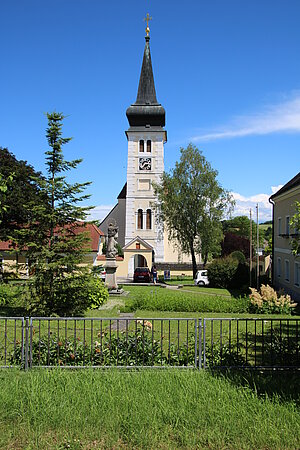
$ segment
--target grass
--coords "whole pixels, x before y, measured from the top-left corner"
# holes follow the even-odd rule
[[[165,289],[155,286],[146,287],[138,286],[129,286],[125,288],[130,294],[125,301],[125,310],[130,312],[140,309],[146,309],[150,311],[159,311],[182,312],[221,312],[240,313],[247,312],[248,308],[248,300],[240,298],[238,299],[232,297],[217,295],[218,294],[208,295],[199,293],[199,291],[192,292],[188,292],[181,290],[173,290]]]
[[[224,296],[231,296],[230,292],[226,289],[220,288],[200,287],[198,286],[192,285],[190,286],[184,286],[183,285],[182,290],[192,291],[191,290],[200,294],[214,294]]]
[[[40,449],[134,449],[166,449],[170,448],[203,449],[251,449],[255,448],[276,449],[298,449],[300,444],[299,385],[295,376],[275,375],[228,374],[215,376],[208,372],[174,370],[129,372],[117,371],[65,371],[61,370],[20,372],[20,371],[0,371],[0,448],[5,449],[17,448]]]

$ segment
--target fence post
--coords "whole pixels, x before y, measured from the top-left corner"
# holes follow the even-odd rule
[[[198,366],[200,371],[202,368],[202,319],[199,319],[198,324],[198,331],[199,341],[198,346],[199,350],[198,361]]]
[[[28,365],[29,347],[29,317],[26,317],[25,322],[25,351],[24,368],[26,370],[28,370]]]

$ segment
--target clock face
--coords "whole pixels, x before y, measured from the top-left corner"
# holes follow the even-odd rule
[[[150,171],[151,169],[151,158],[146,157],[143,157],[139,158],[139,170],[143,170]]]

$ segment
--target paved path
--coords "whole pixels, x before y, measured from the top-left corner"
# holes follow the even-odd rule
[[[118,322],[116,321],[113,322],[111,328],[113,330],[117,330],[119,324],[119,331],[125,331],[126,329],[126,319],[128,320],[127,324],[129,329],[130,320],[131,321],[134,317],[134,313],[120,313],[120,317],[119,315],[120,320]]]

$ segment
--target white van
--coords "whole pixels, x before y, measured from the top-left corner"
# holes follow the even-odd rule
[[[194,284],[200,286],[205,286],[209,285],[209,282],[207,274],[207,270],[201,270],[196,273],[196,277],[194,280]]]

